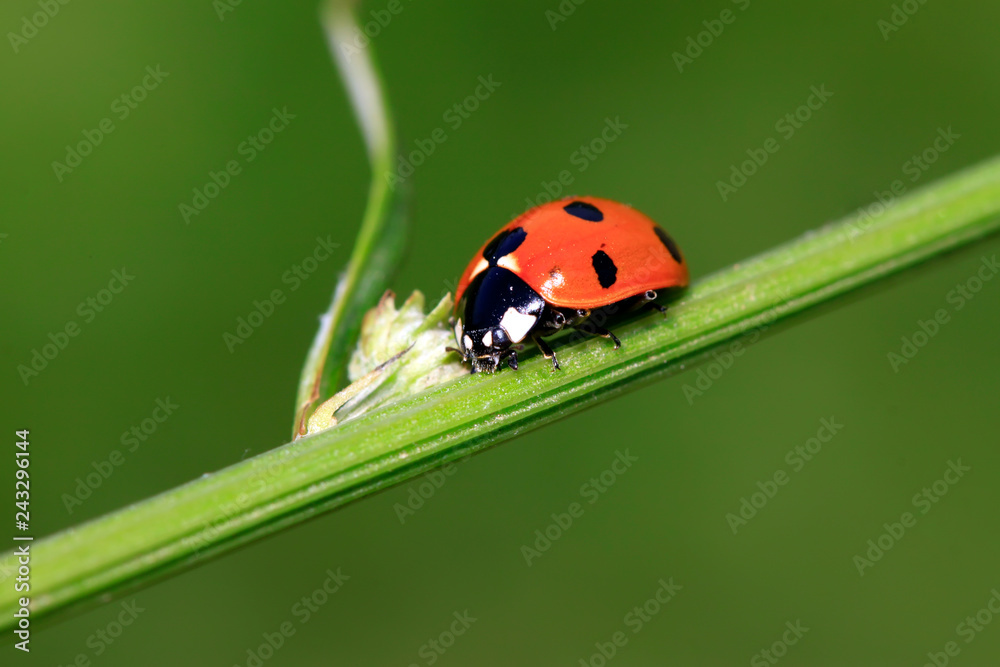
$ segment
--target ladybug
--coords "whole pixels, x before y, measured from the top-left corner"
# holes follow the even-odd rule
[[[480,250],[463,273],[456,290],[454,331],[458,347],[451,349],[472,365],[472,372],[495,372],[506,359],[511,368],[517,370],[517,349],[523,349],[522,342],[530,339],[558,370],[558,359],[543,339],[569,327],[611,339],[618,350],[621,341],[602,325],[609,316],[644,304],[665,313],[665,308],[653,302],[658,290],[686,287],[689,279],[687,264],[672,238],[647,216],[625,204],[594,197],[560,199],[528,210],[502,228]]]

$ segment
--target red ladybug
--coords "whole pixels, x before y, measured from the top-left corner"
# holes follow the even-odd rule
[[[688,267],[672,238],[647,216],[628,206],[611,200],[589,197],[561,199],[533,208],[506,225],[483,246],[464,271],[456,291],[455,313],[462,316],[455,322],[456,350],[477,371],[494,372],[505,359],[513,370],[518,368],[516,351],[527,338],[533,341],[558,370],[557,358],[542,338],[569,327],[612,339],[616,349],[621,345],[617,337],[600,325],[611,315],[645,303],[663,312],[664,308],[653,302],[660,290],[688,285]]]

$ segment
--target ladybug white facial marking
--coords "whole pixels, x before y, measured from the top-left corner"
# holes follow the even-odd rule
[[[488,348],[493,345],[493,338],[492,331],[488,331],[482,338],[482,342],[484,346]]]
[[[463,339],[463,345],[465,350],[468,351],[472,349],[473,345],[473,341],[469,335],[465,335]]]
[[[506,332],[510,340],[514,343],[520,343],[535,324],[537,321],[537,317],[519,312],[513,307],[509,307],[504,313],[499,324]]]

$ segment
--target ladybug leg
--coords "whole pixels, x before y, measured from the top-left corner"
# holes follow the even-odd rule
[[[552,359],[553,370],[559,370],[560,366],[555,354],[545,341],[540,337],[534,334],[531,338],[546,359]]]
[[[567,317],[561,310],[553,308],[547,308],[547,312],[541,328],[546,331],[546,335],[562,330],[567,324]]]
[[[507,362],[510,368],[515,371],[518,370],[518,361],[516,351],[512,349],[509,349],[507,357]]]
[[[657,311],[665,316],[667,312],[667,308],[660,304],[654,303],[648,303],[647,306],[649,308]]]
[[[587,320],[591,315],[591,309],[577,309],[571,318],[570,325],[574,327]]]
[[[602,327],[599,327],[591,323],[584,325],[575,329],[588,334],[611,339],[614,343],[614,349],[618,350],[621,346],[621,342],[615,334],[608,330]]]
[[[653,301],[657,298],[657,293],[652,290],[647,290],[643,296],[642,299],[646,308],[655,310],[666,316],[667,308]]]

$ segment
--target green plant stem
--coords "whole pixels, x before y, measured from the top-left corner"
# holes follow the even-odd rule
[[[636,319],[618,332],[624,347],[616,352],[601,338],[559,346],[564,370],[552,373],[549,362],[536,355],[523,361],[519,372],[468,376],[375,411],[330,430],[288,444],[102,518],[41,540],[33,545],[33,608],[36,615],[51,614],[172,572],[397,483],[444,462],[493,445],[658,378],[681,371],[712,348],[760,325],[805,309],[1000,228],[1000,160],[993,160],[906,196],[852,239],[860,225],[855,218],[832,224],[767,253],[699,281],[672,307],[666,320],[656,315]],[[17,596],[9,585],[0,591],[0,625],[10,627]],[[2,564],[15,568],[13,556],[5,555]]]
[[[347,89],[367,149],[372,175],[365,212],[350,259],[338,282],[331,304],[309,351],[300,377],[292,437],[305,433],[306,422],[316,403],[333,393],[339,382],[351,345],[356,338],[363,312],[373,306],[386,288],[403,249],[406,223],[406,207],[409,191],[407,184],[390,187],[387,175],[392,173],[397,147],[392,117],[372,50],[357,48],[353,43],[357,23],[348,0],[331,0],[324,6],[323,21],[330,49]]]

